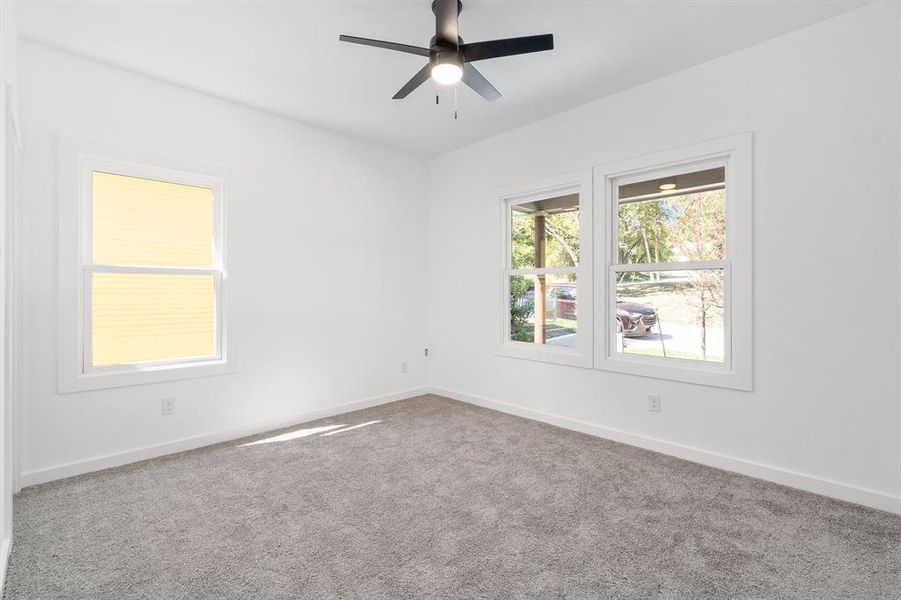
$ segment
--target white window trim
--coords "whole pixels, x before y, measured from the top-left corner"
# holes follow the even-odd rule
[[[541,361],[587,368],[591,368],[593,349],[592,270],[591,231],[593,226],[592,205],[592,173],[590,168],[535,180],[502,188],[497,191],[501,211],[500,293],[500,318],[498,355]],[[511,269],[511,250],[510,229],[511,207],[516,204],[571,193],[579,193],[580,229],[580,260],[577,268]],[[530,275],[539,273],[575,273],[577,278],[578,318],[577,346],[572,348],[558,347],[510,340],[509,291],[509,279],[511,275]]]
[[[596,264],[601,268],[595,278],[595,297],[599,299],[595,307],[595,320],[598,324],[595,339],[595,369],[750,391],[752,387],[753,326],[752,290],[752,138],[750,132],[676,149],[602,165],[595,168],[595,190],[603,199],[601,210],[596,211],[594,247]],[[723,365],[681,359],[627,355],[614,351],[612,321],[608,316],[613,314],[615,303],[615,285],[613,269],[616,260],[617,192],[615,185],[652,176],[702,168],[711,161],[722,161],[726,168],[726,260],[717,263],[724,271],[724,282],[726,289],[725,337],[726,356]],[[686,269],[699,266],[714,266],[712,262],[657,264],[656,269]]]
[[[228,333],[226,246],[226,173],[220,169],[136,151],[127,151],[89,142],[59,138],[59,307],[58,388],[60,393],[66,393],[178,380],[231,373],[236,370],[234,343]],[[217,295],[216,316],[217,356],[88,368],[86,358],[90,353],[91,336],[90,275],[94,272],[138,272],[154,273],[210,274],[215,277]],[[91,264],[91,174],[94,170],[214,189],[214,236],[216,249],[213,268],[150,267]]]

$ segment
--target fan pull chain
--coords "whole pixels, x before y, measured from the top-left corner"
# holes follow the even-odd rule
[[[458,108],[457,95],[458,85],[454,85],[454,120],[458,120]],[[459,45],[460,39],[458,35],[456,42],[458,56],[460,51],[460,43]],[[459,23],[459,8],[463,5],[458,5],[457,17]]]

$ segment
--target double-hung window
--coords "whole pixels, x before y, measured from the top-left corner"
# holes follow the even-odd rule
[[[751,385],[751,255],[750,134],[719,140],[599,167],[594,175],[604,206],[598,215],[602,221],[596,247],[604,269],[598,273],[598,337],[596,341],[595,367],[668,379],[746,389]]]
[[[61,328],[60,387],[63,392],[176,379],[226,372],[224,235],[223,220],[224,185],[221,177],[81,154],[77,161],[77,219],[67,219],[69,194],[61,194],[61,233],[77,235],[61,235]],[[74,248],[66,248],[68,239],[75,242]],[[73,182],[69,176],[60,181]]]
[[[502,304],[503,308],[500,354],[582,366],[591,366],[591,257],[590,244],[586,247],[584,240],[591,240],[591,171],[580,171],[508,188],[502,192],[502,219],[505,241],[502,254]]]

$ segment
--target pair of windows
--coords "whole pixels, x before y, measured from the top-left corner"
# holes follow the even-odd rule
[[[501,353],[513,356],[750,390],[750,288],[750,135],[745,135],[503,189],[502,193],[504,247],[502,285],[503,319]]]
[[[227,372],[225,325],[225,274],[223,217],[224,179],[210,173],[148,166],[139,162],[112,160],[92,155],[81,148],[61,153],[61,215],[60,280],[61,304],[60,391],[75,391]]]

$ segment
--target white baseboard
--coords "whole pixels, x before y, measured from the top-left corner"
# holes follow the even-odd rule
[[[10,536],[8,536],[0,542],[0,598],[4,598],[5,579],[12,546],[12,540]]]
[[[422,387],[319,409],[310,410],[302,413],[255,423],[221,431],[176,440],[123,452],[65,464],[20,474],[22,488],[56,480],[170,454],[237,439],[248,436],[379,405],[409,398],[428,393],[428,388]]]
[[[227,441],[408,398],[430,393],[599,437],[647,449],[702,464],[846,501],[894,513],[901,514],[901,497],[813,476],[786,469],[594,424],[440,387],[422,387],[330,407],[308,411],[299,414],[141,448],[125,452],[52,467],[21,474],[21,482],[24,487]],[[3,542],[0,569],[5,569],[9,551],[9,539]]]
[[[438,387],[430,387],[430,393],[572,430],[677,457],[683,459],[825,496],[901,515],[901,497],[817,477],[777,467],[671,442],[522,407],[474,395]]]

